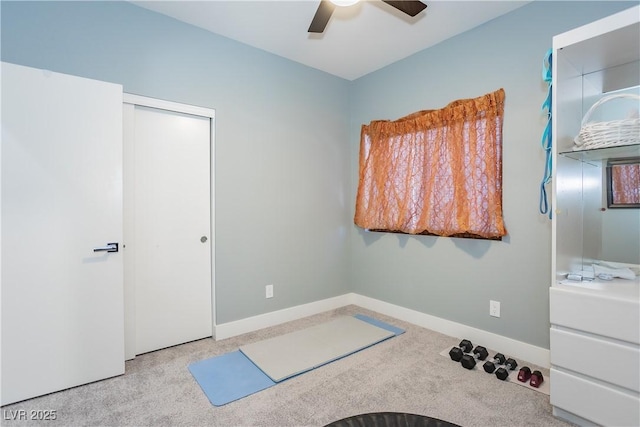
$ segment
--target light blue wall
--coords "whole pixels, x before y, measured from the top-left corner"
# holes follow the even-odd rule
[[[549,348],[549,314],[548,291],[551,281],[551,222],[538,212],[539,186],[544,166],[544,156],[539,140],[546,120],[539,109],[546,95],[546,85],[541,79],[542,60],[555,35],[632,6],[632,2],[560,2],[538,1],[355,81],[352,87],[351,166],[351,199],[355,199],[359,142],[357,134],[360,125],[375,119],[395,119],[419,110],[441,108],[454,99],[476,97],[503,87],[506,93],[503,139],[503,207],[508,236],[501,242],[466,239],[367,233],[356,227],[351,227],[351,285],[355,292],[542,347]],[[488,316],[490,299],[501,301],[501,319]]]
[[[2,2],[2,60],[122,84],[127,92],[216,109],[215,216],[217,322],[222,323],[343,294],[347,288],[347,248],[349,160],[348,142],[348,81],[329,75],[126,3],[113,2]],[[275,298],[265,300],[265,284],[275,284]]]
[[[353,82],[349,82],[125,3],[1,2],[2,21],[2,60],[124,84],[124,91],[216,109],[216,274],[217,322],[222,323],[354,291],[392,303],[548,348],[548,290],[550,279],[550,221],[538,213],[538,188],[545,160],[539,142],[544,120],[539,108],[547,90],[540,78],[541,61],[554,35],[631,6],[632,2],[537,2]],[[456,99],[478,96],[503,86],[506,91],[503,155],[504,215],[509,234],[503,242],[365,233],[353,226],[360,125],[375,119],[393,119],[421,109],[439,108]],[[502,316],[499,320],[488,316],[488,299],[502,301]],[[264,286],[274,282],[276,298],[264,300]]]

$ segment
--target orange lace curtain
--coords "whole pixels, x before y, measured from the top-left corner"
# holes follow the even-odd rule
[[[616,204],[640,204],[640,164],[621,164],[619,165],[613,165],[611,171],[611,181],[613,197],[613,202]]]
[[[478,98],[453,101],[443,109],[421,111],[394,121],[380,120],[362,126],[360,147],[359,178],[354,222],[357,226],[371,230],[421,234],[499,239],[506,234],[502,216],[502,128],[505,94],[503,88]]]

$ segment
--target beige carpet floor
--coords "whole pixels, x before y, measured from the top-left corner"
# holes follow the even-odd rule
[[[404,412],[426,415],[464,426],[565,426],[570,425],[553,417],[547,395],[517,385],[499,381],[493,375],[465,370],[460,365],[439,354],[445,347],[457,345],[459,339],[450,337],[354,306],[343,308],[221,341],[206,339],[142,355],[127,363],[124,375],[3,407],[2,426],[265,426],[322,426],[333,421],[357,414],[373,412]],[[328,321],[339,315],[351,315],[357,313],[368,315],[405,329],[405,333],[357,353],[283,382],[261,392],[220,407],[213,407],[187,369],[190,363],[236,350],[240,346]],[[18,410],[55,410],[57,419],[53,421],[14,421],[5,419]]]

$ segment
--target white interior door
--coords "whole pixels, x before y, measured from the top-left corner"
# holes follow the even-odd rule
[[[151,107],[125,104],[125,137],[126,153],[134,158],[125,157],[128,171],[125,175],[125,187],[131,188],[131,212],[125,204],[125,211],[131,214],[132,223],[125,230],[127,274],[131,276],[133,291],[127,293],[134,298],[132,313],[135,326],[135,355],[198,339],[212,336],[211,187],[211,118]]]
[[[93,248],[122,242],[122,86],[9,64],[2,62],[2,150],[1,307],[2,405],[11,403],[124,373],[123,276],[122,252],[94,252]]]

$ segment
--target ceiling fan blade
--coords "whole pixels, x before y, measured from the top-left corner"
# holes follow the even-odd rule
[[[309,27],[308,32],[315,33],[322,33],[324,30],[335,8],[334,4],[327,0],[321,0],[317,10],[311,23]]]
[[[403,1],[381,0],[384,2],[406,14],[412,17],[416,16],[419,13],[428,6],[420,1]]]

